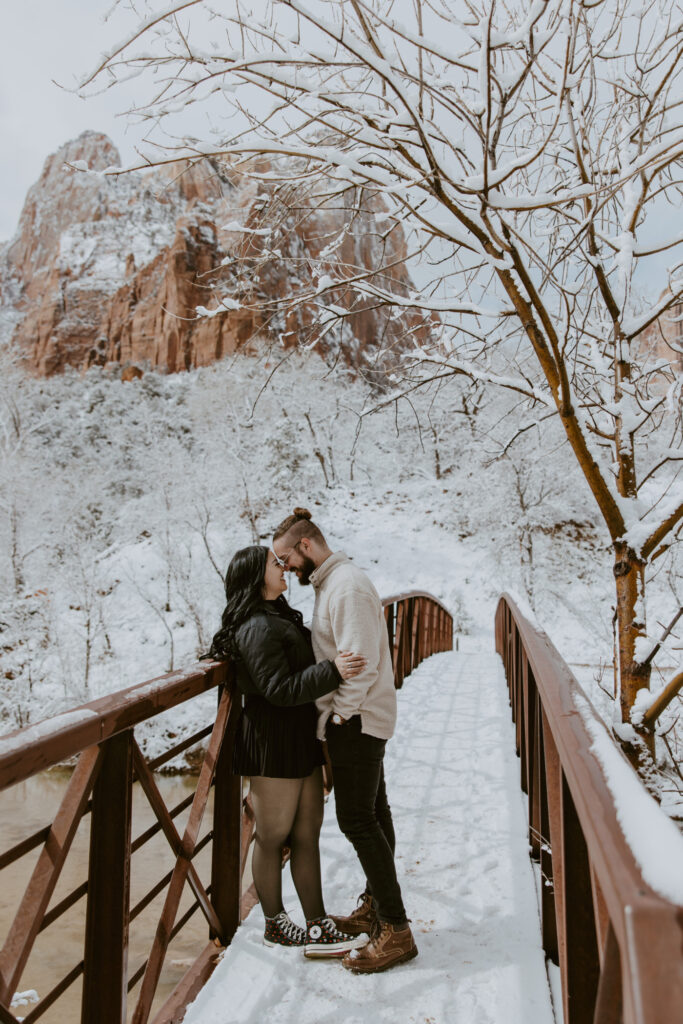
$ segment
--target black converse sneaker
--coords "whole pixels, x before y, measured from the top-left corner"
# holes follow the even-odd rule
[[[265,945],[272,947],[278,945],[303,947],[306,940],[306,930],[292,921],[286,911],[282,911],[277,915],[271,918],[265,917],[265,929],[263,941]]]
[[[366,938],[345,933],[337,928],[332,918],[327,916],[307,921],[304,945],[304,956],[309,957],[341,957],[347,952],[366,944]]]

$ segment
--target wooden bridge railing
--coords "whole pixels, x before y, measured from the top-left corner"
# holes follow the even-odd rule
[[[496,649],[504,661],[521,764],[521,787],[528,796],[529,838],[532,858],[540,862],[543,945],[548,956],[560,966],[565,1024],[670,1024],[683,1020],[683,908],[668,902],[647,884],[620,827],[615,801],[602,768],[592,748],[595,744],[585,718],[586,714],[601,731],[605,728],[570,670],[548,638],[528,622],[508,595],[501,597],[496,614]]]
[[[51,823],[0,854],[0,871],[38,849],[38,858],[0,952],[0,1024],[17,1024],[10,1009],[38,935],[85,898],[85,933],[83,957],[25,1016],[24,1024],[35,1024],[77,980],[82,979],[81,1024],[125,1024],[128,993],[139,985],[132,1024],[147,1024],[154,1010],[153,1024],[171,1024],[182,1019],[185,1009],[211,974],[220,947],[229,943],[249,902],[241,904],[243,871],[253,831],[253,816],[243,800],[241,780],[230,772],[233,737],[240,706],[228,663],[202,663],[127,689],[0,739],[0,791],[23,781],[38,772],[68,760],[78,759],[63,799]],[[428,593],[412,592],[384,600],[397,688],[424,657],[452,647],[452,620],[446,609]],[[190,702],[212,689],[218,694],[218,709],[214,720],[152,760],[146,760],[134,735],[137,726],[174,707]],[[174,992],[159,1009],[154,1002],[168,945],[198,909],[207,920],[209,940]],[[194,793],[170,809],[165,805],[153,773],[179,754],[205,740],[207,745]],[[146,895],[130,906],[131,857],[161,831],[175,856],[175,865]],[[51,900],[80,822],[90,816],[88,877],[52,907]],[[144,962],[128,967],[129,927],[159,894],[166,893],[151,950]],[[156,824],[132,838],[132,796],[134,782],[140,786],[156,817]],[[200,851],[211,843],[211,875],[205,885],[193,863]],[[214,791],[212,828],[200,839],[200,831],[211,787]],[[179,917],[180,903],[186,884],[191,889],[195,902]],[[182,834],[173,821],[190,807]]]
[[[417,590],[385,598],[383,602],[389,635],[390,648],[393,652],[393,661],[395,684],[400,689],[404,679],[425,658],[433,654],[453,649],[453,619],[447,609],[431,595]]]

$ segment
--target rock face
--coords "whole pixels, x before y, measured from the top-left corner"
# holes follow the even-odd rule
[[[415,313],[391,319],[374,300],[361,299],[342,280],[360,271],[387,265],[394,289],[406,294],[413,287],[404,264],[405,244],[400,228],[388,225],[376,200],[368,199],[363,212],[339,207],[303,208],[274,188],[213,160],[117,176],[100,172],[120,166],[119,154],[107,136],[88,131],[48,158],[40,178],[28,193],[15,238],[0,251],[0,330],[19,344],[33,370],[42,375],[95,364],[149,365],[174,372],[208,364],[262,337],[288,348],[303,340],[353,364],[388,366],[405,344],[427,330]],[[332,321],[324,308],[332,306],[350,315]]]
[[[669,363],[672,369],[678,371],[683,370],[683,302],[677,302],[667,312],[663,314],[644,331],[640,338],[641,346],[646,347],[653,357]],[[660,295],[660,301],[671,296],[671,292],[667,290]]]

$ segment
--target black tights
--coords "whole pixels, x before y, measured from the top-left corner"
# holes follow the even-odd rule
[[[251,777],[251,795],[255,818],[255,842],[252,865],[254,883],[265,917],[273,917],[283,910],[281,885],[282,867],[282,848],[288,840],[291,851],[290,864],[293,881],[307,921],[324,916],[318,841],[324,812],[322,776],[321,769],[317,767],[309,777],[302,779]]]

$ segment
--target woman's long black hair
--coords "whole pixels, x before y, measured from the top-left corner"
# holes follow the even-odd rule
[[[263,587],[269,549],[265,546],[255,545],[238,550],[231,560],[226,573],[225,582],[226,606],[222,614],[221,627],[215,634],[209,651],[202,657],[220,660],[225,659],[239,660],[239,653],[235,638],[235,633],[239,626],[253,615],[264,604]]]

